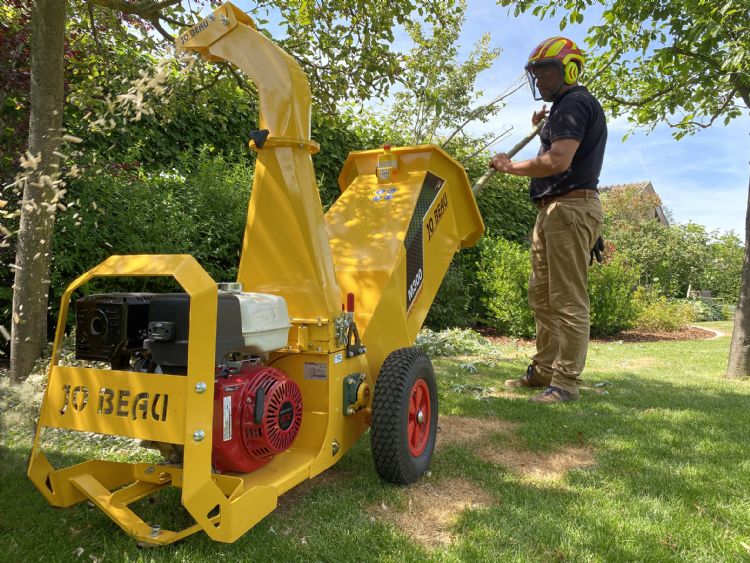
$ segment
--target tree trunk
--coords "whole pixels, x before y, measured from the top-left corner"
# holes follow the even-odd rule
[[[67,0],[35,0],[32,7],[31,68],[31,106],[28,149],[33,156],[42,158],[34,168],[28,168],[23,181],[23,196],[16,254],[12,318],[10,375],[13,381],[20,382],[28,377],[35,361],[41,354],[46,343],[49,275],[55,207],[56,184],[59,179],[60,158],[56,154],[61,142],[64,89],[64,72],[63,59]]]
[[[748,205],[746,213],[745,236],[745,249],[740,294],[735,314],[733,331],[729,355],[729,360],[726,375],[729,379],[750,376],[750,251],[750,182],[748,192]]]

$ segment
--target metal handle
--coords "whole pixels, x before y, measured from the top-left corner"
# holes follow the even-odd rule
[[[546,122],[546,119],[542,118],[534,128],[509,151],[506,153],[509,159],[514,156],[530,142],[541,130]],[[491,168],[476,182],[472,188],[472,191],[475,197],[478,197],[482,190],[497,171],[493,168]]]

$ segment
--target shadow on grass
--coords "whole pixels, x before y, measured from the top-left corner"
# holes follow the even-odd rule
[[[65,510],[50,507],[25,475],[28,459],[28,447],[0,447],[3,466],[0,472],[5,484],[0,494],[0,501],[6,509],[0,513],[0,539],[7,548],[5,560],[23,561],[39,559],[67,561],[78,558],[76,550],[83,548],[81,560],[89,560],[89,555],[106,560],[201,561],[351,561],[353,555],[374,554],[392,560],[425,560],[428,554],[390,526],[371,520],[367,514],[367,508],[391,499],[400,489],[380,483],[373,469],[368,440],[362,440],[335,466],[320,476],[307,482],[280,499],[281,510],[274,512],[232,544],[215,543],[204,533],[200,532],[178,543],[158,548],[140,548],[105,515],[85,501]],[[184,511],[179,502],[179,491],[167,488],[162,496],[139,502],[137,511],[145,520],[161,523],[166,529],[171,521],[181,525],[190,524],[175,512]],[[85,455],[53,453],[56,467],[64,467],[89,459]]]
[[[747,430],[750,426],[750,398],[746,384],[712,380],[708,377],[676,382],[624,370],[606,374],[614,382],[605,396],[586,391],[578,403],[548,406],[500,397],[476,398],[468,394],[452,393],[448,385],[442,384],[444,400],[441,406],[453,414],[480,417],[495,417],[520,423],[517,433],[529,451],[548,452],[569,444],[594,446],[596,466],[572,471],[561,486],[536,487],[520,484],[501,467],[488,464],[475,478],[483,480],[505,497],[502,509],[471,517],[476,524],[467,527],[467,533],[486,528],[497,532],[462,547],[466,559],[483,556],[480,547],[487,540],[497,549],[519,554],[535,553],[539,558],[603,558],[611,560],[652,560],[675,558],[679,554],[695,557],[740,557],[744,552],[739,543],[750,537],[750,500],[742,468],[747,469],[750,452]],[[479,385],[498,386],[506,379],[518,376],[522,364],[491,368],[475,379]],[[453,452],[456,464],[467,452]],[[534,391],[524,390],[518,394],[531,395]]]

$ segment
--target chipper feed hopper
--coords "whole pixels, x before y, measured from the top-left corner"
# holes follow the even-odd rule
[[[51,504],[63,508],[88,499],[138,541],[165,545],[202,529],[215,540],[231,543],[275,509],[279,495],[334,465],[371,425],[372,456],[379,476],[390,482],[408,484],[418,479],[430,464],[437,428],[437,398],[433,366],[424,354],[411,347],[452,258],[459,248],[475,244],[484,227],[464,169],[437,146],[379,149],[349,154],[339,179],[342,194],[324,216],[310,156],[320,149],[310,136],[311,99],[308,81],[293,59],[257,30],[249,16],[227,3],[178,38],[178,47],[214,61],[230,61],[256,82],[260,104],[260,130],[249,133],[257,158],[237,282],[217,284],[190,255],[114,255],[73,282],[63,295],[47,386],[27,475]],[[160,451],[164,461],[130,463],[93,459],[56,470],[44,455],[41,438],[46,427],[135,438]],[[89,368],[63,364],[60,353],[72,294],[92,277],[172,276],[184,293],[112,293],[88,295],[76,300],[76,356]],[[163,530],[158,522],[145,522],[128,505],[168,486],[181,489],[181,502],[196,523],[180,531]]]

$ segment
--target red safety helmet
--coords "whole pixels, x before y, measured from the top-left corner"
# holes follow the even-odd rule
[[[572,40],[559,36],[546,39],[537,45],[530,55],[525,68],[534,98],[538,100],[535,82],[535,78],[532,71],[534,67],[550,64],[558,64],[562,71],[564,84],[569,85],[573,84],[577,81],[585,62],[584,54]]]

